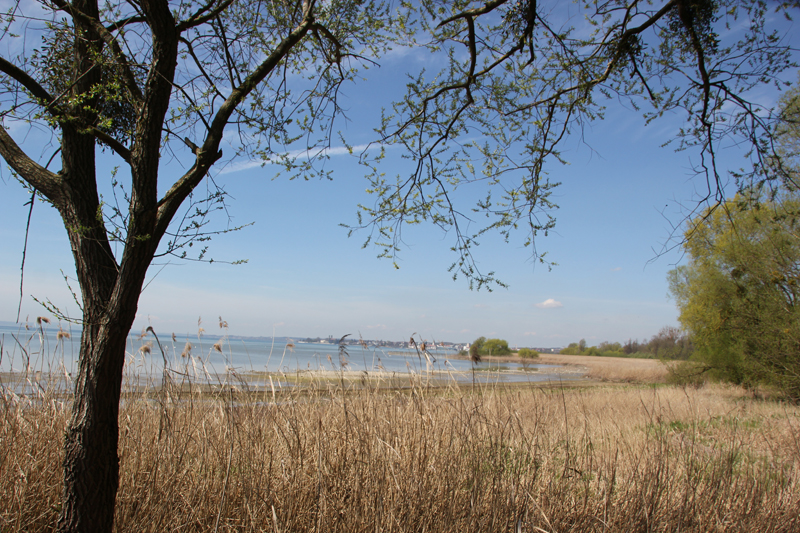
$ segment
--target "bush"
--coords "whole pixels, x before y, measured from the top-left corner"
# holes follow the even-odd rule
[[[508,355],[512,353],[506,340],[498,339],[489,339],[484,342],[482,349],[480,351],[481,355]]]
[[[668,366],[669,374],[667,378],[667,383],[682,386],[690,386],[698,388],[705,384],[708,368],[704,363],[693,361],[680,361],[679,363]]]
[[[519,357],[526,358],[537,358],[539,357],[539,353],[535,350],[534,350],[527,348],[520,348],[517,353]]]
[[[483,346],[486,341],[485,337],[482,336],[477,339],[470,345],[469,352],[470,357],[471,361],[475,363],[480,362]]]
[[[582,351],[578,343],[570,343],[567,347],[562,349],[559,353],[565,355],[582,355]]]
[[[477,357],[479,361],[480,356],[501,355],[507,355],[512,353],[509,347],[507,341],[500,339],[487,339],[484,337],[479,337],[470,345],[470,356],[474,359]]]

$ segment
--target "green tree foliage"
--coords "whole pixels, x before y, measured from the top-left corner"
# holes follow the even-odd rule
[[[689,358],[693,350],[693,346],[687,333],[681,329],[671,326],[665,326],[648,341],[642,342],[629,339],[624,345],[618,342],[603,341],[596,346],[588,346],[584,339],[576,343],[571,343],[560,351],[561,354],[570,355],[587,355],[609,357],[629,357],[652,358],[675,360],[685,360]]]
[[[503,355],[507,355],[511,353],[511,351],[506,340],[498,339],[487,339],[483,345],[481,350],[482,355],[497,355],[495,356]]]
[[[480,362],[484,343],[486,342],[486,338],[482,336],[474,340],[470,345],[469,352],[470,358],[472,362]]]
[[[696,357],[712,375],[726,380],[747,385],[765,382],[775,384],[796,399],[800,399],[800,267],[800,196],[793,192],[766,193],[760,190],[749,190],[737,195],[715,209],[709,209],[690,222],[684,245],[689,261],[669,273],[670,290],[680,310],[680,321],[691,334],[696,350]]]
[[[582,355],[582,351],[578,343],[570,343],[567,347],[561,349],[559,353],[565,355]]]
[[[692,149],[704,163],[695,167],[706,183],[717,184],[721,182],[715,149],[721,139],[740,139],[748,147],[739,177],[744,182],[774,174],[775,170],[762,164],[774,156],[774,117],[740,93],[764,83],[782,86],[781,72],[794,67],[790,50],[766,24],[774,10],[788,10],[790,3],[770,5],[758,0],[609,0],[578,3],[584,26],[567,16],[562,3],[525,0],[464,1],[419,1],[418,28],[429,39],[417,41],[435,56],[447,53],[445,66],[409,75],[407,96],[385,112],[379,131],[383,146],[401,148],[415,163],[411,172],[389,176],[380,164],[387,151],[363,153],[361,161],[367,168],[374,203],[360,206],[358,228],[370,229],[367,242],[378,245],[381,256],[393,258],[400,250],[404,225],[428,222],[449,232],[457,257],[450,270],[480,287],[501,284],[491,272],[481,272],[471,253],[488,232],[498,232],[506,241],[515,238],[515,230],[523,229],[521,241],[539,261],[548,262],[535,248],[536,236],[548,234],[555,224],[552,191],[559,184],[548,179],[547,163],[562,163],[561,142],[593,120],[604,118],[604,98],[620,99],[643,112],[648,123],[664,116],[688,116],[688,122],[671,137],[679,149]],[[475,184],[489,185],[473,208],[478,217],[456,209],[453,194],[460,189],[472,190]]]
[[[539,357],[539,353],[535,350],[528,348],[520,348],[517,353],[518,356],[522,358],[537,358]]]
[[[475,340],[470,346],[470,356],[476,356],[507,355],[512,353],[509,347],[507,341],[499,339],[487,339],[482,336]]]

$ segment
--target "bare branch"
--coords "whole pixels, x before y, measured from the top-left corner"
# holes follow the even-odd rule
[[[506,3],[509,0],[495,0],[487,3],[481,7],[459,13],[442,21],[437,27],[440,28],[451,22],[464,18],[471,19],[478,16],[486,14],[492,11],[496,8]]]
[[[216,113],[210,125],[205,141],[197,154],[193,167],[170,188],[159,203],[158,214],[157,235],[163,235],[177,208],[206,174],[211,166],[222,156],[219,147],[225,127],[237,106],[267,77],[305,36],[313,25],[313,2],[309,2],[305,7],[303,20],[293,31],[276,46],[272,52],[239,86],[234,89]]]
[[[49,199],[55,202],[60,196],[59,186],[61,179],[59,175],[48,170],[29,158],[10,136],[4,127],[0,124],[0,154],[7,163],[27,182],[36,189],[40,191]]]
[[[0,57],[0,71],[6,74],[19,83],[35,97],[46,107],[50,107],[55,102],[55,98],[25,71],[8,61],[4,58]]]
[[[182,33],[188,29],[199,26],[216,18],[230,6],[234,0],[224,0],[216,7],[211,9],[218,0],[211,0],[202,6],[190,17],[185,21],[178,23],[177,27],[178,33]]]

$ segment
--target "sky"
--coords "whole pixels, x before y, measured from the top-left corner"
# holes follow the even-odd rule
[[[333,181],[273,179],[277,169],[239,161],[215,172],[215,179],[230,194],[230,225],[253,224],[241,230],[216,237],[208,244],[212,264],[168,258],[157,259],[150,268],[133,330],[150,325],[159,333],[194,334],[200,321],[208,333],[216,331],[219,317],[227,321],[229,334],[250,336],[335,337],[350,334],[368,339],[403,340],[414,334],[427,340],[469,342],[480,336],[503,338],[513,346],[559,347],[584,338],[589,343],[648,339],[665,326],[678,325],[676,304],[668,295],[667,272],[685,259],[673,241],[706,186],[691,172],[693,154],[662,146],[684,119],[675,115],[645,126],[640,113],[610,101],[606,119],[589,124],[580,136],[570,137],[563,150],[569,165],[550,164],[550,180],[563,183],[554,191],[556,229],[535,243],[556,265],[550,269],[531,260],[531,249],[522,247],[523,233],[507,244],[498,236],[485,237],[475,251],[482,271],[493,271],[509,287],[471,292],[465,279],[453,280],[448,268],[456,258],[449,249],[453,242],[436,228],[424,225],[405,230],[398,270],[374,248],[361,249],[366,233],[351,236],[340,224],[355,223],[356,204],[370,202],[362,170],[347,153],[334,154],[326,167],[333,171]],[[33,299],[49,300],[67,315],[79,316],[67,284],[78,290],[66,233],[56,211],[38,200],[33,209],[25,263],[21,321],[50,314]],[[0,321],[15,322],[20,301],[20,271],[30,197],[3,164],[0,187]],[[427,59],[411,52],[387,57],[380,68],[368,70],[365,81],[345,89],[342,102],[353,120],[336,125],[354,145],[368,140],[381,110],[400,86],[397,72],[420,65]],[[39,131],[24,132],[26,147],[46,142]],[[400,159],[389,157],[387,172],[404,172]],[[215,228],[225,228],[229,221],[223,214],[211,220]],[[767,90],[757,97],[769,106],[777,96]],[[738,164],[742,153],[730,149],[723,157]],[[787,24],[787,37],[795,41],[793,25]],[[176,175],[167,167],[161,176]],[[226,264],[243,258],[246,264]]]

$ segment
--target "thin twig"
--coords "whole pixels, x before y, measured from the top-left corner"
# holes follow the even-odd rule
[[[30,206],[27,219],[23,250],[22,255],[20,279],[20,296],[17,315],[16,322],[19,323],[23,298],[24,267],[25,263],[28,239],[33,207],[36,193],[35,187],[32,192],[31,199],[29,202]]]

